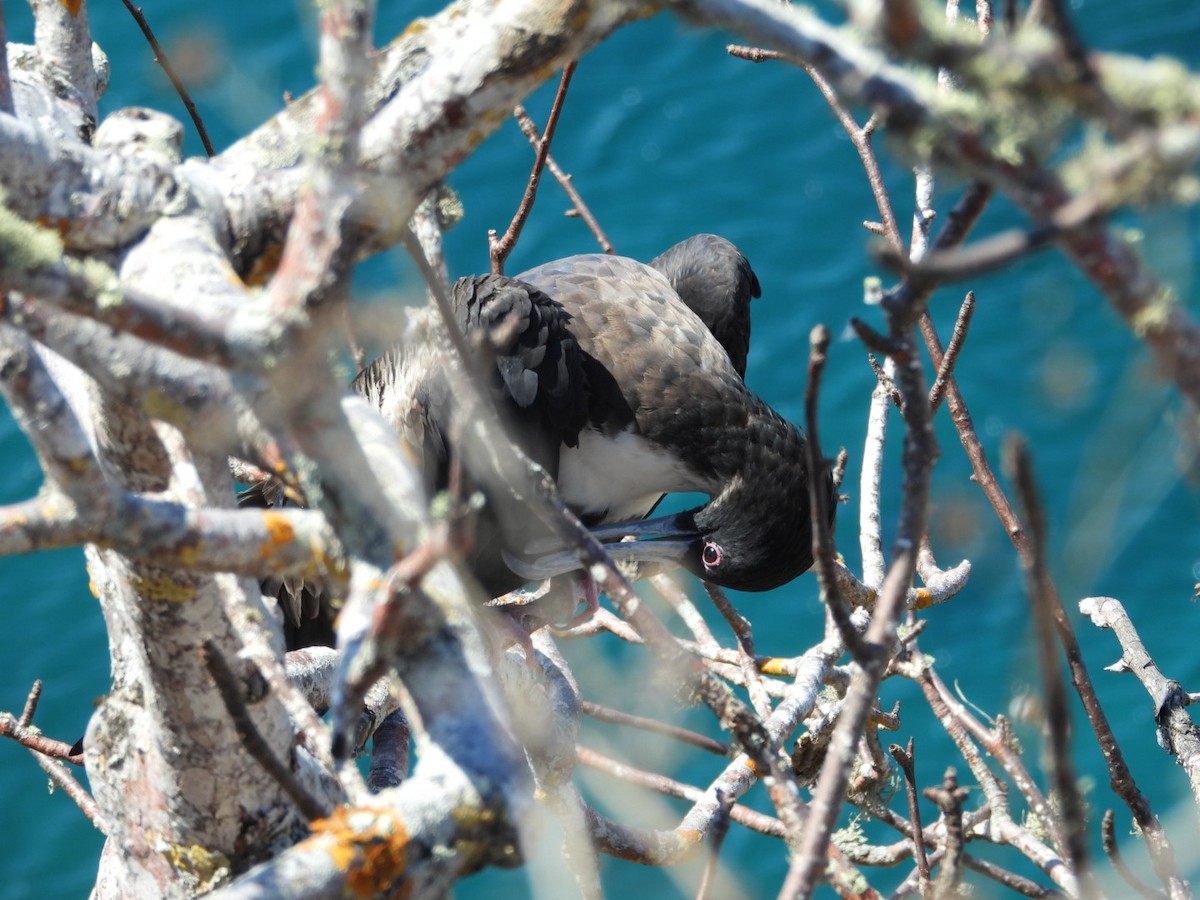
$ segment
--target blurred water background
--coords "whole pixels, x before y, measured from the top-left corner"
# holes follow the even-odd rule
[[[845,328],[852,314],[878,321],[862,304],[863,278],[875,275],[861,221],[878,217],[853,148],[802,71],[779,64],[755,65],[726,56],[727,37],[662,16],[622,30],[579,65],[553,149],[621,253],[645,260],[687,235],[708,230],[728,236],[747,253],[761,281],[747,381],[785,416],[800,421],[808,330],[823,321],[835,336],[822,399],[823,441],[851,452],[838,544],[851,566],[857,565],[857,484],[868,397],[875,382],[861,347]],[[1200,689],[1193,585],[1200,577],[1195,421],[1101,297],[1051,250],[974,284],[979,306],[957,377],[993,461],[1007,432],[1027,435],[1048,507],[1053,570],[1068,607],[1098,593],[1123,599],[1162,670],[1191,689]],[[994,715],[1037,684],[1029,620],[1017,558],[977,487],[944,410],[937,422],[942,454],[934,478],[933,543],[943,565],[969,557],[974,567],[969,587],[954,601],[928,612],[922,647],[971,702]],[[189,85],[219,150],[313,85],[316,54],[312,10],[304,4],[146,0],[144,10]],[[36,723],[49,735],[73,741],[108,683],[105,632],[77,550],[0,561],[7,662],[0,677],[0,708],[18,711],[33,678],[47,684]],[[103,840],[65,796],[47,794],[44,777],[23,750],[0,745],[0,897],[83,897],[90,888]],[[1150,701],[1133,678],[1100,671],[1119,655],[1112,636],[1082,625],[1080,635],[1094,678],[1139,782],[1170,827],[1186,871],[1197,874],[1196,816],[1182,771],[1155,745]],[[532,152],[511,120],[453,175],[467,215],[446,240],[452,276],[487,270],[486,229],[504,229],[522,192]],[[1072,0],[1078,25],[1092,47],[1144,55],[1173,53],[1194,67],[1200,60],[1200,5],[1190,0],[1152,0],[1133,6],[1113,0]],[[112,61],[112,81],[101,112],[143,104],[183,117],[183,110],[120,2],[91,5],[93,33]],[[1123,214],[1153,268],[1196,314],[1200,299],[1193,271],[1200,225],[1194,207]],[[813,643],[822,624],[814,579],[808,575],[768,595],[737,597],[757,627],[759,651],[790,656]],[[670,704],[643,688],[640,654],[610,644],[570,648],[591,696],[645,714]],[[580,221],[562,217],[568,203],[548,178],[533,216],[507,267],[510,272],[596,246]],[[782,848],[734,827],[725,843],[723,896],[773,896],[787,868]],[[902,738],[917,734],[919,777],[929,785],[957,758],[914,687],[889,684],[884,700],[901,702]],[[531,871],[487,874],[464,883],[461,897],[569,896],[551,839]],[[0,503],[34,494],[41,478],[29,446],[5,412],[0,419]],[[603,864],[613,896],[690,896],[697,868],[663,873],[609,860]],[[601,808],[635,823],[671,827],[681,808],[587,774]],[[411,301],[420,288],[400,252],[362,266],[355,293],[364,302]],[[679,767],[678,751],[655,740],[595,728],[588,741],[654,769]],[[1099,753],[1075,707],[1079,773],[1090,782],[1093,823],[1112,800]],[[437,3],[382,3],[376,35],[382,44]],[[902,221],[911,216],[911,175],[884,152],[885,168]],[[946,337],[961,298],[958,288],[940,291],[931,305]],[[897,440],[892,442],[885,488],[885,524],[898,499]],[[27,8],[8,4],[9,39],[29,41],[32,33]],[[975,233],[982,234],[1021,220],[998,201]],[[1136,868],[1145,871],[1144,856],[1122,813],[1118,832]],[[718,770],[705,759],[684,765],[682,776],[702,785]],[[1037,726],[1018,726],[1032,765],[1039,759]],[[526,103],[540,123],[548,108],[553,84]],[[939,208],[945,211],[960,186],[939,182]],[[706,711],[683,715],[688,725],[713,731]],[[202,152],[189,128],[188,154]],[[1001,895],[981,883],[977,897]],[[748,801],[765,809],[759,787]]]

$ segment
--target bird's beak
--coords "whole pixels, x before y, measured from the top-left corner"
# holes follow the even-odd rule
[[[699,536],[695,529],[686,525],[677,514],[651,519],[640,519],[597,526],[590,531],[603,545],[611,559],[622,567],[632,566],[637,573],[636,577],[678,566]],[[527,548],[527,558],[505,553],[505,562],[515,574],[533,581],[561,574],[584,567],[580,551],[575,548],[548,552],[545,542]]]

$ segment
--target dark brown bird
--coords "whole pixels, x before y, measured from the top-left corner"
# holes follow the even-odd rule
[[[714,583],[739,590],[764,591],[785,583],[812,566],[811,535],[803,434],[748,390],[743,381],[750,336],[749,304],[761,288],[747,261],[731,242],[713,235],[699,235],[675,245],[647,265],[622,257],[591,253],[553,261],[511,278],[489,275],[459,279],[451,289],[459,327],[492,356],[490,392],[522,450],[555,477],[561,496],[619,559],[681,566]],[[455,400],[429,317],[419,318],[404,343],[362,370],[353,386],[376,405],[423,465],[430,494],[447,486],[452,450],[460,455],[472,486],[486,496],[469,566],[489,597],[579,566],[574,553],[555,548],[478,441],[454,439]],[[293,585],[280,591],[288,647],[333,642],[327,615],[310,622],[319,607],[314,595]],[[709,495],[708,503],[674,515],[646,519],[665,493],[698,492]],[[245,504],[280,502],[268,487],[259,484],[244,495]]]
[[[804,436],[747,389],[743,381],[749,337],[748,306],[760,287],[744,257],[726,240],[702,234],[670,249],[648,266],[626,258],[596,254],[567,257],[509,278],[491,275],[458,280],[452,292],[458,322],[468,334],[508,335],[502,344],[493,346],[492,394],[510,421],[515,440],[556,479],[561,495],[618,559],[678,563],[707,580],[733,589],[760,591],[784,584],[811,566],[811,538]],[[450,388],[428,345],[410,342],[368,367],[355,382],[423,457],[431,487],[444,487],[450,448]],[[490,507],[471,566],[486,591],[494,596],[527,582],[579,566],[570,551],[529,558],[528,550],[539,543],[528,516],[473,459],[486,454],[463,447],[466,467],[488,497]],[[711,498],[702,506],[659,519],[645,519],[664,493],[703,492]],[[640,540],[618,542],[629,534]]]

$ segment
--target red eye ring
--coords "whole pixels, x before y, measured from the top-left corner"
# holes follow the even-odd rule
[[[716,543],[708,542],[704,545],[702,552],[702,561],[707,569],[712,569],[717,567],[722,563],[723,554],[722,549]]]

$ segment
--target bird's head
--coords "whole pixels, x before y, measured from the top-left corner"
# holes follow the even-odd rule
[[[633,563],[649,568],[682,566],[704,580],[734,590],[756,592],[770,590],[789,582],[812,566],[812,530],[806,479],[790,486],[758,480],[753,488],[736,480],[702,507],[655,518],[605,524],[591,529],[617,563]],[[532,579],[578,567],[578,556],[570,552],[546,555],[532,564],[508,559],[514,570]],[[834,518],[835,494],[831,480],[826,483],[830,521]]]
[[[687,569],[703,579],[727,588],[743,591],[767,591],[787,583],[811,567],[813,561],[811,521],[807,495],[778,497],[779,503],[772,503],[771,492],[764,492],[758,503],[748,502],[744,492],[739,492],[735,489],[724,492],[704,506],[679,515],[680,526],[692,522],[692,537],[681,562]]]

